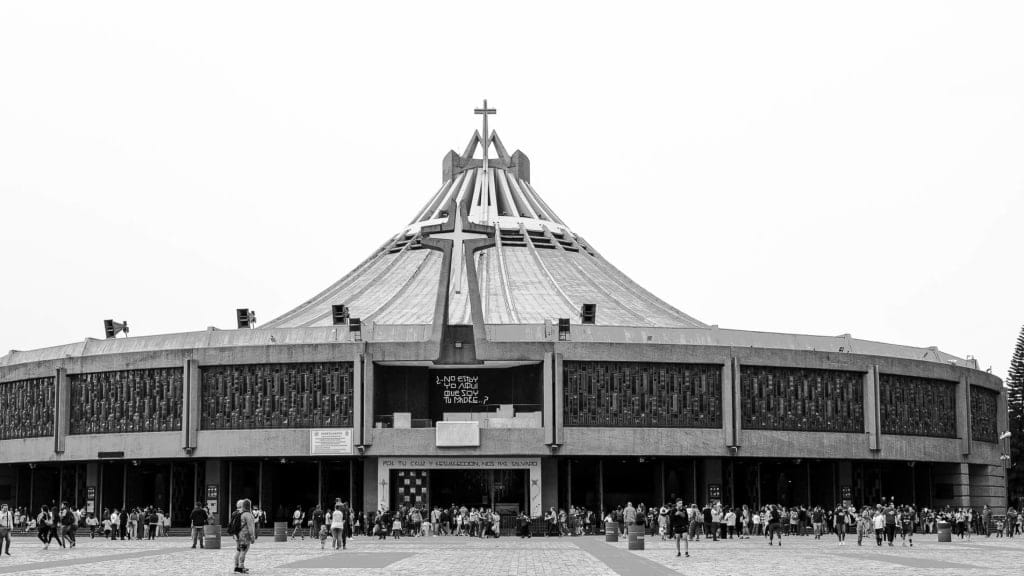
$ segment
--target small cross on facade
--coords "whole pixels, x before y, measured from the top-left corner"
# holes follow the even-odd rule
[[[475,114],[483,115],[483,133],[482,137],[483,153],[483,158],[482,165],[485,175],[488,168],[488,154],[489,144],[488,115],[491,114],[496,114],[496,109],[490,108],[487,107],[487,100],[484,99],[482,108],[476,108],[474,111]]]

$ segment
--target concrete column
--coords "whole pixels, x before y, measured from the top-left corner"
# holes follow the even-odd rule
[[[933,505],[937,507],[947,506],[965,507],[970,505],[970,472],[968,463],[942,463],[934,465],[933,481],[937,485],[941,484],[948,485],[952,488],[952,499],[935,498]]]
[[[98,462],[88,462],[86,465],[86,483],[87,512],[93,512],[98,514],[103,510],[99,506],[99,500],[101,496],[99,472],[100,466]],[[90,503],[88,499],[91,487],[94,497]],[[91,503],[93,509],[89,511],[88,507]]]
[[[363,470],[363,510],[368,512],[377,510],[383,503],[378,501],[378,491],[380,479],[378,477],[378,458],[374,457],[369,457],[364,461]]]
[[[55,394],[53,411],[54,419],[54,452],[61,455],[65,450],[65,442],[70,430],[70,385],[66,369],[62,368],[57,368],[55,375]]]
[[[554,400],[554,362],[553,353],[545,353],[542,367],[543,381],[543,398],[542,415],[544,431],[544,443],[548,445],[556,443],[555,435]]]
[[[723,482],[723,464],[721,458],[707,458],[704,461],[702,482],[698,494],[698,504],[709,502],[709,486],[714,484],[721,487]]]
[[[957,435],[960,441],[961,454],[966,455],[970,454],[971,448],[971,418],[970,409],[969,384],[967,380],[966,373],[961,373],[956,386],[956,423]]]
[[[221,520],[228,517],[225,509],[225,504],[228,500],[227,493],[227,487],[222,485],[221,480],[222,464],[220,460],[213,459],[205,461],[205,485],[200,487],[202,497],[197,499],[204,500],[211,507],[211,523],[216,524],[222,524]],[[207,487],[214,486],[218,496],[217,498],[212,500],[208,499]],[[212,511],[216,507],[216,512]]]
[[[878,366],[874,365],[865,373],[863,390],[864,400],[865,431],[868,436],[868,450],[877,451],[881,449],[880,440],[881,430],[879,374]]]
[[[1006,485],[1005,470],[1002,465],[969,465],[970,495],[971,506],[979,510],[985,505],[991,506],[994,514],[1005,514],[1007,504],[1006,495]]]
[[[558,501],[558,491],[559,477],[558,462],[555,457],[541,457],[542,510],[547,510],[553,506],[557,509],[560,504]]]

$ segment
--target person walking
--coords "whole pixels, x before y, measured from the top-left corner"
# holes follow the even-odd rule
[[[669,526],[677,548],[677,557],[680,557],[680,542],[682,542],[682,547],[685,548],[685,556],[689,557],[688,549],[689,537],[688,539],[689,525],[689,515],[683,504],[682,499],[677,499],[674,508],[669,517]]]
[[[847,531],[847,525],[850,523],[848,513],[844,506],[840,505],[836,509],[833,516],[834,526],[839,543],[839,545],[845,545],[845,539]]]
[[[0,506],[0,550],[3,554],[10,555],[9,551],[11,542],[10,533],[15,529],[15,516],[6,503]]]
[[[242,499],[237,501],[236,508],[229,523],[229,531],[236,538],[236,550],[234,571],[240,573],[247,573],[250,571],[244,567],[247,553],[257,537],[255,522],[252,512],[252,505],[250,499]]]
[[[298,532],[302,540],[304,540],[303,525],[303,521],[305,517],[305,514],[302,509],[302,505],[298,505],[292,515],[292,522],[293,528],[291,536],[292,540]]]
[[[774,538],[777,535],[779,539],[779,546],[782,547],[782,512],[779,506],[770,504],[768,514],[768,532],[769,546],[773,545]]]
[[[200,548],[205,548],[204,539],[204,528],[208,521],[208,516],[202,505],[202,501],[197,501],[190,515],[190,519],[192,542],[192,548],[195,549],[198,542]]]

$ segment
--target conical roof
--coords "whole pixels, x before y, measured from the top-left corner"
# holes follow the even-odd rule
[[[462,155],[450,150],[443,161],[443,184],[408,225],[350,273],[298,307],[265,324],[260,328],[283,328],[331,325],[333,304],[345,304],[352,316],[377,325],[433,324],[438,306],[447,305],[447,324],[473,324],[473,302],[478,300],[483,324],[538,324],[568,317],[572,323],[580,323],[583,304],[597,304],[596,325],[681,328],[703,328],[707,326],[654,296],[613,266],[582,238],[573,232],[535,190],[530,181],[530,160],[519,150],[509,156],[497,134],[491,131],[486,143],[476,131]],[[460,257],[463,242],[471,236],[478,238],[475,242],[471,260]],[[479,147],[483,159],[473,158]]]

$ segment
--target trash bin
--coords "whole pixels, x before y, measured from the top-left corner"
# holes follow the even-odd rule
[[[630,524],[628,528],[628,550],[644,550],[645,538],[645,530],[644,525]]]
[[[287,542],[287,532],[288,522],[274,522],[274,542]]]
[[[951,525],[949,522],[943,521],[938,521],[937,526],[938,542],[952,542]]]
[[[618,522],[605,522],[605,542],[618,542]]]
[[[207,549],[221,549],[221,525],[205,525],[203,528],[203,533],[204,547]]]

